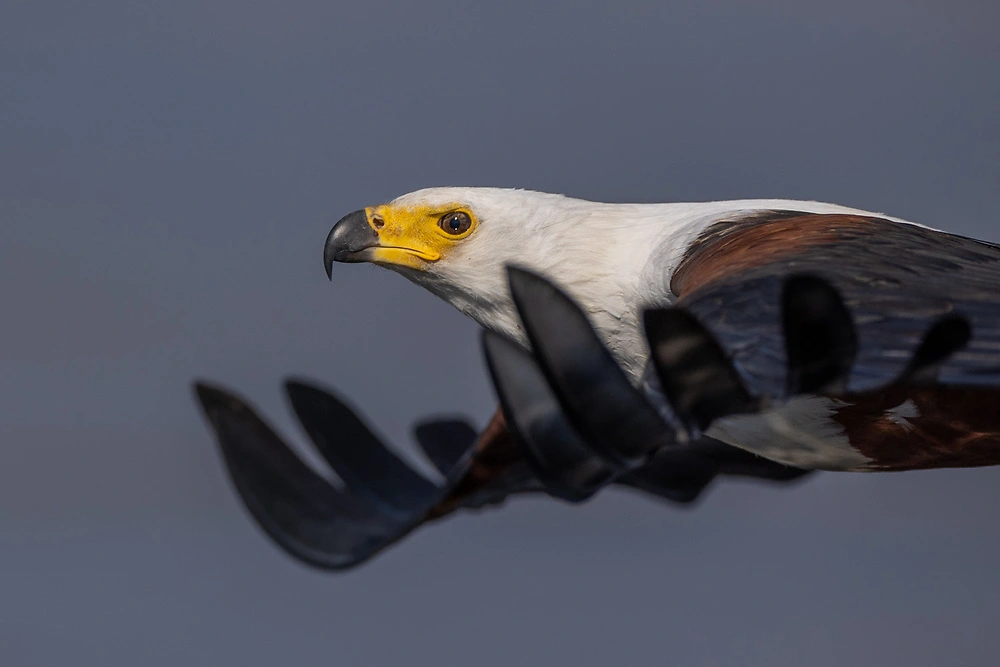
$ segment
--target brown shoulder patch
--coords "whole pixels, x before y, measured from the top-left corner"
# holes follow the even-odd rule
[[[843,398],[848,402],[836,411],[834,418],[842,427],[852,446],[873,461],[872,470],[904,470],[949,467],[972,467],[1000,464],[1000,390],[986,387],[902,384]]]
[[[707,285],[729,279],[756,268],[787,259],[811,247],[832,243],[861,234],[874,234],[880,226],[894,224],[881,218],[846,214],[813,214],[794,211],[765,211],[730,220],[721,221],[710,226],[691,244],[671,278],[671,289],[677,296],[685,296]]]

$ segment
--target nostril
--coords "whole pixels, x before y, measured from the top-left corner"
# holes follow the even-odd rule
[[[386,225],[383,219],[379,217],[373,216],[372,221],[373,226],[377,230],[381,229]]]

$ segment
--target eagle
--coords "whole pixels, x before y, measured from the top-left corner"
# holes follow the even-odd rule
[[[214,383],[200,381],[194,386],[238,494],[263,530],[293,557],[320,568],[342,570],[361,564],[426,522],[463,510],[495,505],[518,493],[542,493],[569,502],[583,502],[610,485],[626,486],[674,503],[692,503],[715,478],[735,475],[788,483],[817,470],[874,472],[1000,464],[1000,245],[947,233],[886,215],[825,203],[775,199],[653,204],[607,204],[514,188],[428,188],[341,217],[324,243],[324,267],[332,279],[334,263],[368,262],[393,270],[451,304],[481,325],[487,366],[501,405],[479,434],[465,421],[431,419],[415,426],[416,441],[442,476],[436,483],[412,469],[378,438],[345,399],[306,381],[292,380],[285,385],[293,409],[309,437],[342,483],[334,484],[302,462],[246,400]]]

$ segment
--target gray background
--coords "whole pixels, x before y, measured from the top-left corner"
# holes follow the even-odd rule
[[[49,2],[4,0],[0,19],[0,665],[298,665],[995,664],[1000,654],[1000,473],[991,469],[882,475],[827,474],[789,490],[745,483],[718,484],[695,509],[684,512],[614,491],[579,509],[535,500],[427,528],[361,570],[334,577],[299,567],[272,547],[243,514],[188,390],[196,375],[220,380],[248,395],[290,438],[303,442],[279,394],[279,381],[290,372],[318,378],[347,394],[393,441],[409,446],[408,424],[427,413],[465,413],[482,423],[494,407],[471,323],[396,275],[367,266],[338,266],[330,284],[319,262],[324,235],[340,215],[419,187],[450,184],[520,186],[609,201],[665,201],[777,196],[826,200],[886,212],[964,234],[1000,241],[1000,43],[995,2],[536,3],[338,2]]]

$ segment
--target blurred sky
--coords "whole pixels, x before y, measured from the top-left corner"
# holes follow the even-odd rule
[[[393,441],[409,447],[409,424],[428,413],[461,413],[483,423],[494,407],[473,324],[398,276],[369,266],[336,266],[331,285],[320,266],[328,228],[344,213],[432,184],[518,186],[607,201],[669,201],[759,197],[819,199],[880,211],[959,233],[1000,241],[1000,9],[996,2],[506,2],[498,3],[179,0],[167,3],[4,1],[0,25],[0,665],[20,666],[383,665],[994,665],[1000,655],[1000,471],[991,469],[877,475],[823,474],[791,490],[746,483],[719,483],[694,510],[675,510],[624,492],[610,492],[580,509],[534,500],[429,527],[361,569],[338,577],[309,570],[287,559],[256,530],[233,494],[189,388],[193,377],[208,377],[239,389],[295,442],[304,441],[278,392],[288,373],[315,378],[345,393]]]

